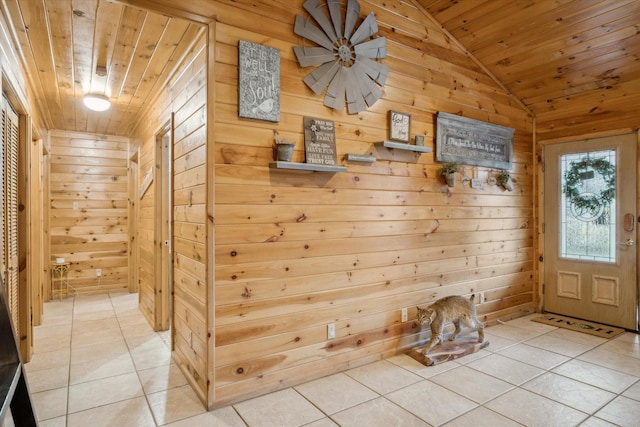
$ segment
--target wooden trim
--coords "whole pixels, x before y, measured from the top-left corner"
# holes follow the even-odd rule
[[[215,18],[213,2],[177,2],[174,0],[115,0],[115,3],[119,3],[170,16],[180,18],[207,25],[211,23]]]
[[[216,22],[212,22],[208,25],[207,52],[207,126],[207,149],[206,160],[207,180],[206,185],[207,203],[206,207],[207,215],[206,234],[207,238],[207,274],[206,280],[207,286],[207,326],[209,341],[207,345],[208,353],[206,357],[207,369],[207,406],[209,410],[214,409],[215,397],[215,310],[215,252],[214,248],[215,242],[215,165],[216,161],[215,138],[215,108],[216,102],[215,79],[216,63],[215,56],[216,38],[215,40]]]
[[[638,131],[638,128],[620,128],[622,129],[607,130],[599,132],[566,136],[555,138],[539,140],[537,143],[543,145],[566,142],[585,139],[590,139],[611,136],[633,133]],[[534,138],[537,136],[534,132]]]
[[[30,262],[29,239],[30,234],[33,230],[30,225],[29,219],[31,208],[29,201],[29,191],[30,179],[28,167],[29,161],[29,151],[31,135],[31,119],[27,116],[20,114],[18,120],[18,193],[18,252],[19,314],[19,327],[18,325],[20,351],[24,362],[30,361],[31,356],[33,332],[31,318],[31,280],[30,269],[33,267]]]
[[[638,300],[635,306],[640,307],[640,272],[637,267],[640,263],[640,250],[637,250],[636,271],[637,269],[636,276],[637,296]],[[640,167],[637,167],[636,174],[637,174],[636,183],[636,210],[640,209]],[[638,148],[637,151],[639,157],[640,155],[640,130],[636,130],[637,138],[637,144]],[[640,238],[640,227],[638,223],[636,223],[636,243]],[[638,330],[640,330],[640,317],[638,320]],[[638,212],[635,213],[638,215]]]
[[[48,135],[53,138],[57,137],[60,138],[86,139],[93,140],[99,139],[99,135],[92,133],[84,133],[68,131],[58,130],[51,130]],[[108,135],[108,142],[114,142],[129,143],[129,138],[120,136],[112,135]],[[49,148],[51,144],[50,139],[48,144]]]
[[[129,219],[128,223],[129,237],[129,270],[128,287],[130,293],[138,292],[138,268],[139,264],[138,260],[139,256],[138,243],[137,223],[139,203],[138,186],[138,180],[139,168],[137,150],[135,156],[131,156],[129,160],[128,174],[129,188],[128,192],[129,196]]]
[[[29,162],[29,168],[28,172],[30,177],[29,195],[30,211],[29,217],[31,230],[29,238],[29,247],[30,251],[29,262],[30,267],[29,270],[32,293],[32,317],[34,327],[40,325],[42,321],[43,307],[43,279],[42,275],[45,264],[43,239],[43,235],[42,231],[43,227],[42,207],[44,203],[42,191],[42,139],[36,139],[30,143]]]
[[[43,194],[42,198],[43,224],[43,240],[44,250],[43,257],[44,265],[43,272],[44,276],[43,285],[43,301],[49,301],[51,296],[50,294],[51,280],[50,262],[51,258],[51,246],[50,227],[51,219],[50,215],[51,211],[50,200],[51,195],[50,190],[50,134],[47,134],[43,143],[43,149],[49,148],[43,156]]]
[[[156,243],[154,252],[155,266],[154,281],[155,285],[154,300],[154,330],[165,330],[169,328],[168,300],[170,272],[167,267],[165,240],[172,240],[164,233],[168,233],[168,217],[167,212],[170,205],[170,196],[166,191],[171,175],[171,162],[170,147],[168,154],[163,147],[166,135],[170,136],[170,144],[173,144],[173,123],[170,119],[162,125],[155,133],[155,173],[154,181],[155,211],[154,215],[155,227],[155,235],[154,239]]]
[[[542,234],[544,217],[544,206],[543,202],[544,194],[543,156],[542,147],[536,140],[536,119],[534,115],[533,120],[532,131],[533,139],[532,164],[534,165],[533,192],[534,197],[532,201],[533,207],[534,225],[535,229],[533,235],[534,241],[532,246],[538,250],[537,262],[534,269],[534,303],[535,311],[542,312],[544,298],[543,291],[544,265],[544,234]]]

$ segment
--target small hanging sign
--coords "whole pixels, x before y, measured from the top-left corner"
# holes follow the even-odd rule
[[[329,120],[325,120],[308,117],[304,117],[304,133],[305,143],[306,163],[322,165],[337,165],[337,158],[334,122]]]
[[[409,143],[410,139],[410,130],[411,116],[408,114],[390,110],[388,114],[389,114],[389,140],[395,141]]]
[[[280,118],[280,51],[277,49],[241,40],[239,44],[239,117],[258,119],[275,122],[279,122]]]
[[[500,169],[510,170],[512,166],[514,129],[438,111],[436,127],[436,160],[442,162],[450,162],[454,161],[462,164],[488,167]]]

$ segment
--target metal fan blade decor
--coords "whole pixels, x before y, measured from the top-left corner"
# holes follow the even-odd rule
[[[326,90],[324,105],[337,110],[342,110],[346,101],[349,114],[355,114],[373,105],[382,95],[381,87],[385,84],[388,72],[388,66],[374,60],[386,57],[386,37],[373,37],[379,31],[373,11],[357,27],[360,11],[360,6],[357,0],[347,0],[346,10],[343,15],[341,0],[328,0],[321,5],[318,0],[308,0],[302,5],[310,16],[309,20],[297,14],[294,25],[294,33],[313,42],[319,46],[294,46],[294,51],[300,67],[319,66],[302,80],[316,95],[320,95]]]

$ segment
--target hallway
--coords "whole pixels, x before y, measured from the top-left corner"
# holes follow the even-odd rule
[[[635,425],[640,416],[640,338],[630,333],[608,340],[532,322],[529,316],[487,329],[488,348],[474,355],[432,367],[424,367],[404,354],[207,413],[177,367],[172,363],[166,334],[153,332],[137,307],[137,294],[113,293],[109,295],[80,296],[44,304],[44,323],[35,329],[34,357],[25,367],[40,426],[253,426],[437,426],[528,426],[581,425],[588,426]]]

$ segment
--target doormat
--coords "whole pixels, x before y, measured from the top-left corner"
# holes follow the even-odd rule
[[[530,319],[533,321],[554,326],[585,333],[605,338],[612,338],[623,333],[625,329],[623,329],[588,321],[576,319],[564,316],[549,314],[544,314],[544,315]]]
[[[425,346],[414,348],[407,351],[406,354],[426,366],[430,366],[459,358],[466,355],[475,353],[489,345],[489,341],[485,341],[480,343],[475,340],[473,341],[462,341],[458,342],[446,341],[433,347],[426,356],[422,354],[422,350]]]

